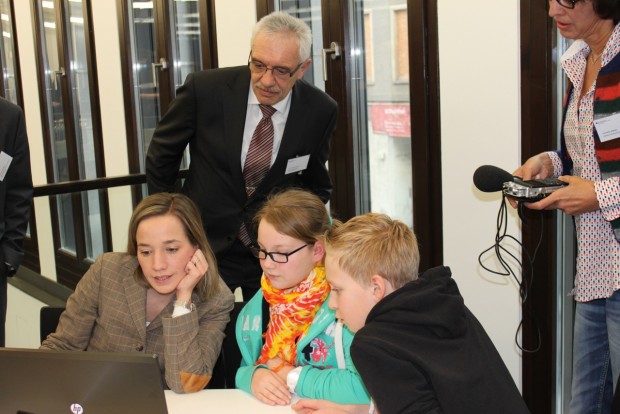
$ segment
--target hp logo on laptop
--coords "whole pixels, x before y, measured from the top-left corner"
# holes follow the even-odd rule
[[[83,414],[84,412],[83,408],[80,404],[74,403],[75,404],[71,404],[70,409],[72,414]]]

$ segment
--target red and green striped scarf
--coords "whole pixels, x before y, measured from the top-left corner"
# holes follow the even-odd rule
[[[616,113],[620,113],[620,54],[618,54],[606,65],[601,68],[597,79],[593,105],[594,119],[605,117]],[[605,142],[601,142],[595,127],[593,134],[594,138],[595,151],[601,173],[601,178],[604,180],[613,177],[620,176],[620,138],[612,139]],[[561,154],[564,167],[563,174],[570,174],[572,169],[572,162],[566,149],[563,132],[562,131]],[[611,223],[616,240],[620,242],[620,218],[615,218]],[[572,85],[569,85],[569,89],[565,100],[564,109],[564,119],[570,95],[573,91]]]

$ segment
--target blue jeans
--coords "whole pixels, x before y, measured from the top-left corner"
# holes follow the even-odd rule
[[[573,351],[572,399],[570,405],[570,414],[605,414],[610,413],[614,387],[620,372],[620,291],[616,291],[610,298],[596,300],[588,302],[577,302],[575,313]]]

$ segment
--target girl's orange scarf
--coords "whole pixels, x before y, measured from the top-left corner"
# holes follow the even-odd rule
[[[308,331],[315,315],[328,296],[330,289],[325,276],[324,266],[316,266],[305,280],[292,290],[287,292],[273,288],[264,274],[261,280],[262,294],[269,305],[270,313],[270,320],[265,336],[265,342],[256,365],[265,363],[271,358],[280,357],[286,364],[295,365],[297,344],[298,340]]]

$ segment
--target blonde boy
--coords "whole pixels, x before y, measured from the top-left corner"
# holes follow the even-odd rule
[[[336,225],[325,234],[326,274],[332,289],[329,305],[355,335],[351,348],[351,356],[380,414],[405,413],[528,413],[527,408],[512,378],[488,336],[473,314],[467,309],[448,268],[441,266],[428,270],[418,278],[419,252],[415,235],[405,224],[382,214],[369,213]],[[369,406],[339,406],[318,401],[302,400],[293,407],[300,413],[368,412]]]

